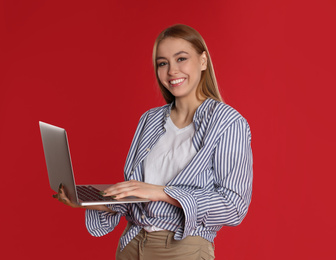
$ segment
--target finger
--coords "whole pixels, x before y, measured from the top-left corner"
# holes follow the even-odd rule
[[[69,198],[64,195],[59,197],[59,201],[68,206],[70,206],[74,208],[78,207],[78,205],[73,203]]]
[[[110,188],[105,189],[102,194],[105,196],[109,196],[113,195],[118,194],[124,191],[128,191],[133,189],[136,187],[137,181],[131,180],[133,181],[127,181],[118,183],[109,187]]]
[[[149,190],[147,189],[142,188],[136,185],[135,186],[131,185],[133,186],[124,187],[120,189],[118,189],[114,196],[116,196],[115,199],[119,199],[130,196],[134,196],[142,198],[148,198],[148,194]]]
[[[103,196],[117,196],[117,198],[121,196],[123,197],[128,195],[125,195],[125,193],[129,193],[137,189],[137,188],[133,186],[128,185],[126,186],[116,188],[106,191],[102,192]]]
[[[69,199],[64,197],[60,199],[60,201],[67,205],[71,204],[70,203]]]
[[[63,193],[63,185],[61,182],[58,189],[58,193],[61,194]]]
[[[57,195],[58,195],[58,200],[64,203],[68,203],[69,201],[69,200],[66,195],[64,191],[64,187],[62,183],[59,186],[59,191]]]
[[[64,187],[62,183],[59,186],[59,190],[58,197],[59,201],[69,203],[67,204],[71,203],[71,202],[67,196],[65,190],[64,192]]]
[[[69,201],[69,199],[63,189],[63,193],[62,191],[61,193],[62,189],[58,195],[58,199],[61,201],[65,200],[68,201]]]

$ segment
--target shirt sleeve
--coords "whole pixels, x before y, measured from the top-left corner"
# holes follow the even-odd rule
[[[112,204],[107,206],[114,211],[117,212],[116,214],[103,211],[91,210],[86,210],[85,217],[85,222],[88,232],[93,236],[99,237],[105,235],[114,230],[114,229],[119,223],[121,217],[126,215],[128,211],[127,204]],[[132,161],[136,154],[138,144],[142,131],[148,112],[147,112],[142,115],[140,119],[130,148],[126,159],[126,163],[124,169],[124,174],[125,180],[129,180],[129,176],[131,173],[133,164],[128,161]]]
[[[124,169],[124,177],[125,181],[130,180],[130,176],[132,175],[133,169],[134,164],[132,163],[137,154],[139,145],[140,144],[144,126],[147,119],[148,113],[148,111],[141,116],[134,135],[129,151],[127,155],[125,164]]]
[[[214,185],[214,189],[209,189],[205,188],[199,189],[184,189],[176,187],[166,187],[165,192],[170,196],[179,201],[184,212],[185,218],[185,224],[182,239],[189,235],[199,225],[203,225],[207,227],[216,226],[235,226],[241,223],[247,212],[251,200],[252,188],[252,175],[253,177],[252,163],[251,136],[250,129],[245,119],[242,118],[234,122],[223,134],[219,139],[213,155],[211,172],[213,170]]]
[[[119,223],[121,216],[125,215],[127,211],[127,207],[126,204],[115,204],[111,205],[106,205],[110,208],[117,213],[112,213],[104,211],[94,210],[87,209],[85,213],[85,223],[88,231],[92,236],[99,237],[103,236],[114,230],[114,229]]]

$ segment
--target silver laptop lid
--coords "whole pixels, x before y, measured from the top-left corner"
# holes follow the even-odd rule
[[[73,172],[68,142],[67,135],[65,129],[48,124],[40,121],[39,123],[45,157],[50,185],[51,189],[58,193],[59,183],[63,183],[68,197],[73,203],[78,203],[78,201]]]

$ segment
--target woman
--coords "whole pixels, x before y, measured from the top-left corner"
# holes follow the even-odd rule
[[[203,38],[196,30],[185,25],[175,25],[164,30],[156,40],[153,51],[153,63],[160,90],[168,105],[152,109],[143,114],[140,120],[126,160],[124,171],[125,182],[117,183],[104,191],[105,196],[114,196],[118,199],[127,196],[134,196],[149,199],[150,203],[120,204],[86,207],[86,224],[89,232],[95,236],[102,236],[112,231],[123,215],[127,218],[128,224],[120,240],[116,254],[116,259],[214,259],[214,251],[213,242],[218,230],[225,225],[235,226],[239,224],[246,215],[251,198],[252,186],[252,168],[251,135],[248,123],[237,111],[222,102],[209,53]],[[56,197],[64,203],[73,207],[78,207],[67,200],[62,187]]]

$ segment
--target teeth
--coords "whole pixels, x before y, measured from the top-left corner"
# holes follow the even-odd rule
[[[183,81],[185,80],[183,79],[178,79],[170,81],[171,84],[177,84],[182,82]]]

